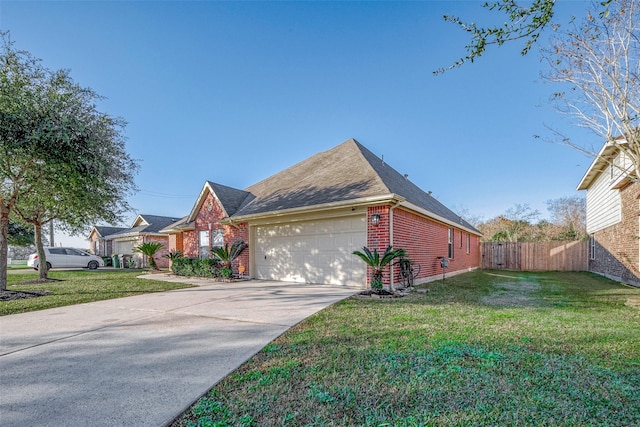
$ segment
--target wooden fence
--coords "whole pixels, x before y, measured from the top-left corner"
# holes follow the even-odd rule
[[[526,271],[588,271],[588,241],[555,241],[551,242],[481,242],[481,269],[500,269]]]

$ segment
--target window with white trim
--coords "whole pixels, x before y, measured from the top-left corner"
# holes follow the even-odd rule
[[[210,258],[210,235],[208,230],[200,230],[199,233],[199,258]]]
[[[217,229],[212,231],[212,246],[213,248],[217,247],[221,247],[224,246],[224,230],[222,229]]]
[[[595,236],[593,235],[591,235],[589,239],[589,256],[590,260],[595,260],[595,251],[596,247],[595,242]]]
[[[470,233],[467,233],[466,236],[466,253],[469,254],[470,252]]]
[[[448,232],[448,257],[449,259],[453,259],[454,255],[454,229],[449,227]]]

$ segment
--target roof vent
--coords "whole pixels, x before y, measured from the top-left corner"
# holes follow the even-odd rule
[[[406,180],[408,180],[409,175],[408,174],[404,174],[405,181]]]
[[[430,196],[432,196],[432,191],[428,191],[427,195],[428,194]]]

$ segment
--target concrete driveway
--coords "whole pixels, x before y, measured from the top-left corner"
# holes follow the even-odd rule
[[[0,317],[0,426],[163,426],[170,422],[211,387],[281,334],[310,315],[357,292],[355,288],[262,281],[253,281],[225,284],[194,280],[198,287]],[[152,279],[177,280],[165,275],[153,275]]]

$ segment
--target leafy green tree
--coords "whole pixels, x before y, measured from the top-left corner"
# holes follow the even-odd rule
[[[352,253],[362,259],[373,271],[371,283],[382,283],[382,274],[385,267],[396,258],[405,257],[406,253],[404,249],[393,249],[392,246],[388,246],[382,256],[376,249],[372,252],[366,246],[360,251],[354,251]]]
[[[34,244],[34,232],[32,227],[26,226],[21,224],[17,222],[9,222],[8,227],[8,244],[14,246],[29,246]]]
[[[147,257],[149,263],[149,267],[154,270],[158,270],[158,268],[154,258],[155,254],[163,247],[163,244],[158,242],[145,242],[133,248],[134,251],[141,253]]]
[[[102,98],[90,89],[81,87],[72,80],[67,70],[51,71],[43,67],[40,60],[34,58],[28,52],[15,49],[7,33],[0,33],[0,281],[0,290],[6,290],[7,253],[9,216],[15,214],[36,227],[40,227],[55,218],[61,226],[73,232],[81,230],[89,223],[100,221],[116,223],[129,208],[126,198],[136,188],[133,179],[139,165],[126,154],[123,132],[124,124],[122,119],[112,117],[97,110],[96,102]],[[45,259],[41,240],[36,230],[36,243],[41,261]]]
[[[450,15],[445,15],[444,20],[455,24],[471,36],[471,40],[465,48],[466,54],[450,66],[436,70],[433,74],[440,74],[469,62],[473,62],[484,54],[488,46],[501,46],[507,43],[519,41],[524,43],[520,53],[525,56],[537,42],[542,33],[550,27],[557,30],[559,23],[555,21],[556,0],[534,0],[530,2],[525,2],[513,0],[497,0],[484,2],[481,7],[505,16],[505,20],[501,24],[481,27],[472,22],[467,22],[462,18]],[[598,15],[605,17],[609,15],[609,6],[613,0],[604,0],[599,3]]]

